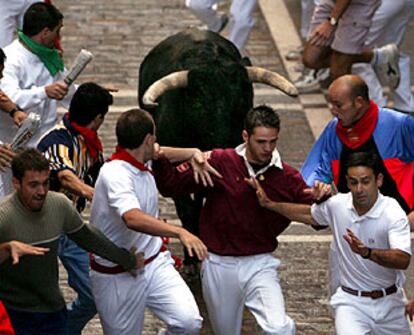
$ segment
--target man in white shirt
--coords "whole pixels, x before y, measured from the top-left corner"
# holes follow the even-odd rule
[[[145,260],[145,269],[134,279],[120,267],[100,257],[91,258],[91,274],[92,288],[97,308],[105,335],[140,334],[142,330],[145,306],[150,309],[168,325],[167,334],[198,334],[201,328],[202,320],[192,293],[174,267],[170,254],[163,245],[162,237],[172,237],[179,238],[191,256],[196,255],[201,261],[207,256],[207,248],[198,238],[182,228],[168,224],[158,218],[158,192],[149,164],[155,156],[154,147],[156,139],[154,122],[149,113],[138,109],[132,109],[122,114],[117,122],[116,131],[118,146],[108,162],[103,165],[96,183],[91,210],[91,224],[96,226],[114,243],[125,248],[133,248],[142,253]],[[180,161],[190,159],[194,154],[194,150],[188,149],[188,155],[180,157]]]
[[[63,16],[57,8],[49,4],[38,2],[30,6],[24,15],[23,28],[18,34],[18,38],[4,48],[6,59],[0,88],[26,113],[34,112],[39,114],[41,118],[40,128],[29,142],[28,147],[34,147],[38,140],[45,131],[55,125],[57,120],[57,107],[60,102],[66,109],[75,90],[74,86],[69,87],[63,82],[65,69],[62,58],[54,47],[56,38],[60,36],[60,30],[63,25]],[[9,144],[18,129],[12,119],[5,113],[0,113],[0,140]]]
[[[260,203],[263,207],[281,214],[293,220],[315,225],[330,226],[333,233],[334,243],[337,250],[340,285],[331,298],[331,302],[335,315],[336,334],[365,334],[369,333],[394,334],[412,334],[405,315],[405,304],[401,288],[404,282],[403,270],[408,267],[411,255],[411,240],[407,216],[395,199],[382,195],[379,191],[384,176],[378,172],[377,157],[373,153],[360,152],[349,155],[346,166],[346,179],[350,193],[335,195],[319,205],[303,205],[275,202],[268,198],[257,180],[249,180],[250,184],[257,189],[257,195]]]

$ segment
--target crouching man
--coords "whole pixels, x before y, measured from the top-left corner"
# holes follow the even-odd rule
[[[12,240],[18,240],[28,244],[48,248],[49,252],[42,257],[26,256],[13,266],[10,260],[3,263],[0,269],[0,297],[6,308],[16,334],[66,334],[67,328],[65,302],[59,288],[58,281],[58,269],[57,254],[60,234],[64,233],[86,250],[97,254],[118,264],[127,271],[133,271],[140,265],[135,255],[127,250],[119,248],[107,239],[95,228],[84,223],[79,215],[65,195],[49,191],[49,163],[40,152],[34,149],[29,149],[16,155],[12,162],[13,184],[17,191],[3,199],[0,205],[0,243]]]
[[[335,195],[319,205],[303,205],[275,202],[268,198],[259,182],[254,179],[248,182],[256,189],[259,202],[263,207],[297,221],[324,226],[330,226],[338,254],[340,285],[331,299],[331,305],[334,309],[336,333],[340,335],[351,334],[412,334],[405,313],[405,305],[401,289],[404,279],[402,271],[408,267],[411,255],[411,240],[407,216],[395,199],[383,195],[379,192],[384,176],[378,172],[378,160],[375,154],[363,152],[350,154],[346,166],[346,180],[350,193]]]

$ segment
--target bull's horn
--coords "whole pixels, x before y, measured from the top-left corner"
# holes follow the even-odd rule
[[[166,91],[178,88],[186,87],[188,82],[188,69],[183,71],[177,71],[163,77],[157,81],[152,84],[146,91],[144,95],[142,100],[144,105],[151,106],[157,106],[158,104],[156,101],[158,97],[165,93]]]
[[[245,66],[248,73],[249,78],[251,82],[256,82],[266,84],[271,86],[282,91],[290,96],[294,97],[298,95],[298,92],[296,88],[292,83],[282,76],[274,72],[259,67],[255,67]]]

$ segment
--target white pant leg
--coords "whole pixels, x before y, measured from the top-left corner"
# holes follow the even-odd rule
[[[136,335],[141,333],[143,324],[148,282],[144,273],[140,273],[134,278],[129,273],[125,273],[114,275],[98,273],[92,270],[90,274],[92,285],[92,290],[104,333],[106,335]]]
[[[366,45],[370,47],[379,47],[391,43],[401,43],[403,37],[408,23],[414,14],[414,0],[382,0],[382,3],[374,15],[368,36],[367,37]],[[414,106],[414,99],[411,92],[411,88],[409,68],[410,61],[408,55],[402,54],[399,64],[401,75],[400,85],[397,89],[397,93],[393,97],[396,102],[396,108],[405,111],[412,111]],[[378,80],[374,71],[368,68],[370,65],[366,64],[353,66],[352,72],[361,76],[366,82],[369,88],[371,99],[381,106],[385,106],[387,102],[386,98],[383,92],[382,87]]]
[[[307,37],[309,33],[310,25],[315,5],[313,0],[301,0],[301,27],[300,31],[301,37],[305,40],[307,40]]]
[[[407,54],[400,52],[400,56],[399,63],[401,76],[400,77],[400,83],[396,90],[390,92],[390,96],[394,101],[394,108],[406,112],[414,112],[414,97],[411,91],[410,65],[410,58]]]
[[[238,275],[238,262],[232,257],[222,257],[215,255],[210,252],[209,258],[202,263],[201,276],[203,296],[207,308],[208,314],[214,334],[219,335],[239,335],[241,331],[241,327],[244,307],[244,299],[242,290],[240,286]]]
[[[295,325],[292,319],[286,313],[284,300],[279,282],[277,271],[280,261],[269,254],[263,257],[261,267],[261,269],[251,276],[247,276],[249,279],[245,286],[246,298],[245,304],[255,317],[264,334],[271,335],[291,335],[295,334]],[[243,273],[250,273],[251,264],[245,264],[247,268],[243,269]]]
[[[256,6],[256,0],[233,0],[231,6],[230,11],[229,30],[229,34],[228,39],[233,42],[241,52],[244,48],[250,35],[251,30],[255,24],[255,20],[253,18],[253,12]]]
[[[217,4],[218,0],[186,0],[186,6],[203,22],[208,25],[208,29],[217,32],[220,30],[222,22],[220,17],[217,13],[212,7]]]
[[[404,313],[404,300],[401,290],[393,294],[375,300],[370,298],[355,296],[345,292],[340,287],[331,299],[331,305],[335,312],[335,326],[337,335],[355,335],[364,334],[392,335],[396,334],[403,335],[407,335],[411,334],[410,327]]]
[[[174,262],[171,257],[169,252],[164,252],[159,255],[156,260],[158,264],[154,264],[156,268],[149,279],[148,293],[147,298],[147,307],[153,311],[157,317],[164,321],[168,327],[165,334],[171,334],[192,335],[199,334],[202,324],[203,319],[200,315],[196,302],[192,293],[182,278],[173,266]]]

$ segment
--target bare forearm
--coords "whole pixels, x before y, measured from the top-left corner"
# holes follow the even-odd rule
[[[75,195],[84,197],[91,201],[94,189],[90,186],[86,184],[70,170],[63,170],[58,173],[58,177],[61,185],[64,189]]]
[[[178,238],[182,229],[182,228],[174,226],[154,217],[143,212],[137,209],[132,209],[124,214],[123,218],[128,228],[136,231],[155,236],[170,237]]]
[[[190,160],[198,149],[194,148],[185,148],[165,147],[161,147],[161,153],[163,153],[168,160],[173,163],[175,162],[186,161]]]
[[[387,268],[397,269],[401,269],[403,270],[407,268],[410,262],[410,255],[400,250],[396,249],[372,249],[371,253],[370,260],[378,264]]]
[[[335,6],[331,13],[331,17],[333,17],[338,20],[341,17],[348,7],[350,3],[350,0],[338,0],[335,2]]]
[[[308,225],[318,225],[318,223],[312,218],[311,214],[310,205],[302,204],[284,203],[271,201],[265,206],[266,208],[284,216],[290,219],[288,220],[301,222]]]
[[[5,262],[3,261],[7,260],[10,255],[9,244],[9,242],[5,242],[5,243],[0,244],[0,263]]]

